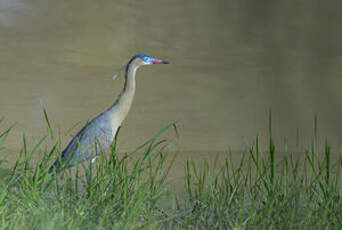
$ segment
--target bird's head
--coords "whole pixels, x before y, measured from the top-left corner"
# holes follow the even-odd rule
[[[134,56],[133,56],[125,67],[120,70],[114,74],[113,79],[113,80],[120,76],[122,70],[125,70],[127,74],[129,68],[131,68],[135,71],[136,70],[141,66],[147,65],[158,64],[169,64],[169,62],[155,58],[149,56],[144,54],[138,54]]]
[[[168,64],[168,62],[166,61],[151,57],[147,55],[143,54],[138,54],[133,57],[132,58],[129,62],[127,66],[128,67],[132,65],[137,68],[141,66],[147,65],[158,64]]]

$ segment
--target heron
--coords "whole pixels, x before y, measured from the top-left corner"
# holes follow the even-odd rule
[[[109,147],[113,141],[117,131],[126,117],[131,107],[136,88],[136,79],[135,77],[137,69],[142,66],[156,64],[168,64],[168,62],[166,61],[151,57],[145,54],[137,54],[131,58],[125,68],[125,83],[122,91],[115,102],[106,110],[94,118],[83,127],[71,140],[67,146],[62,152],[60,157],[56,158],[53,164],[50,166],[49,171],[51,173],[62,168],[69,168],[86,161],[90,161],[89,168],[86,172],[88,181],[88,170],[90,170],[98,154],[98,148],[105,149]]]

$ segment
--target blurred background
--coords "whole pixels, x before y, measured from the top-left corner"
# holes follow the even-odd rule
[[[132,108],[121,130],[120,151],[131,151],[153,135],[162,127],[171,122],[177,122],[180,136],[178,145],[186,152],[209,154],[216,151],[239,151],[248,149],[258,134],[264,146],[267,142],[268,112],[272,108],[273,131],[279,151],[302,150],[312,142],[314,115],[318,115],[318,129],[320,141],[327,138],[336,153],[342,146],[341,128],[342,110],[342,42],[342,1],[310,1],[186,0],[100,0],[96,1],[84,0],[0,0],[0,117],[4,117],[7,124],[17,123],[7,142],[7,152],[12,153],[21,147],[23,131],[29,139],[37,140],[46,133],[42,105],[46,109],[55,132],[59,133],[64,144],[90,119],[104,110],[113,103],[123,87],[123,79],[112,81],[112,74],[126,64],[134,54],[143,53],[170,61],[171,65],[162,65],[140,68],[137,74],[137,92]]]

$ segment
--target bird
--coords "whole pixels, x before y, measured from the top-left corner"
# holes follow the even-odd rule
[[[71,140],[67,146],[62,152],[60,156],[55,159],[53,164],[49,167],[49,173],[66,168],[70,168],[78,164],[86,161],[90,161],[88,172],[91,167],[99,153],[98,154],[97,148],[105,149],[109,147],[113,141],[117,131],[126,117],[131,107],[134,97],[136,89],[136,80],[135,75],[139,67],[147,65],[158,64],[167,64],[170,62],[151,57],[145,54],[137,54],[130,59],[125,68],[125,80],[123,89],[115,102],[110,107],[87,123]]]

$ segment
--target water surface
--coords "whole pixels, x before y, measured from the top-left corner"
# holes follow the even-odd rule
[[[120,151],[131,151],[153,135],[162,127],[170,122],[177,122],[180,135],[178,146],[185,151],[211,153],[230,149],[238,151],[248,149],[257,134],[264,145],[267,141],[267,115],[270,107],[273,112],[273,131],[280,149],[304,149],[311,141],[314,114],[318,114],[320,139],[327,138],[337,152],[341,144],[342,84],[341,5],[339,1],[320,2],[316,1],[288,1],[270,2],[231,0],[195,0],[183,1],[179,0],[143,1],[136,0],[96,1],[84,0],[42,1],[0,0],[0,116],[6,117],[6,124],[17,123],[7,142],[6,158],[14,159],[15,153],[21,146],[22,132],[33,142],[46,133],[42,110],[42,105],[46,108],[55,133],[60,133],[64,146],[84,123],[111,105],[123,86],[123,79],[112,81],[111,75],[123,66],[135,53],[145,53],[170,61],[171,65],[153,66],[139,69],[137,76],[137,91],[133,106],[124,124],[120,137]]]

